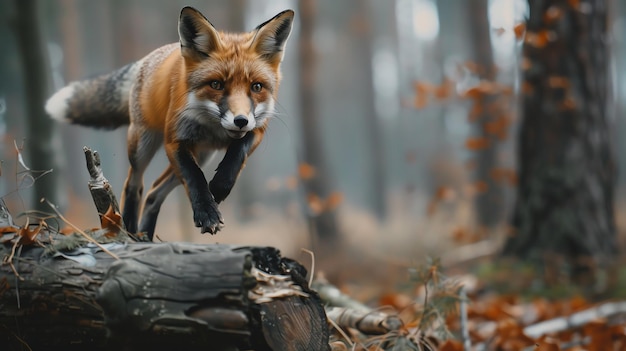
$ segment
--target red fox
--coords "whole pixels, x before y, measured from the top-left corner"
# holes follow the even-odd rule
[[[140,60],[111,73],[89,80],[73,82],[53,95],[46,103],[46,110],[53,118],[95,128],[113,129],[128,124],[128,154],[130,165],[122,196],[122,217],[128,231],[132,233],[143,232],[152,240],[160,208],[167,195],[182,182],[190,199],[195,224],[202,232],[217,233],[223,226],[223,220],[217,205],[229,195],[246,160],[262,140],[268,121],[273,115],[281,76],[280,67],[283,58],[285,45],[290,33],[294,14],[292,10],[285,10],[248,33],[228,33],[217,31],[199,11],[189,6],[181,10],[178,26],[180,43],[170,44],[157,49]],[[163,144],[170,164],[154,183],[146,198],[139,223],[140,204],[143,191],[143,174],[155,153]],[[205,160],[218,149],[227,149],[211,182],[207,181],[200,167]]]

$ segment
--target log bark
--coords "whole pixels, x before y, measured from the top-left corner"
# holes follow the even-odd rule
[[[295,261],[281,257],[279,251],[270,247],[251,247],[181,243],[109,243],[104,245],[120,259],[116,259],[92,244],[70,245],[66,241],[77,240],[72,236],[47,236],[42,233],[38,235],[40,245],[24,246],[16,244],[20,237],[18,233],[0,234],[0,257],[11,257],[12,249],[16,254],[0,266],[0,343],[3,349],[125,350],[142,349],[279,350],[329,350],[328,339],[329,333],[321,300],[307,285],[305,269]]]

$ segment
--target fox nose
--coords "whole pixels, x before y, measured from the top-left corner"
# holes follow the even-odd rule
[[[248,119],[244,116],[243,115],[239,115],[234,118],[234,124],[241,129],[245,127],[248,123]]]

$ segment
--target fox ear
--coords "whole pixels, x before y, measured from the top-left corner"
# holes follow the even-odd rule
[[[283,50],[289,36],[291,29],[294,16],[294,11],[290,10],[285,10],[257,27],[255,37],[252,45],[257,52],[273,64],[279,64],[282,60],[284,55]]]
[[[210,22],[197,10],[191,7],[185,7],[181,10],[178,27],[182,56],[188,58],[197,59],[209,56],[211,52],[219,48],[221,45],[219,34]]]

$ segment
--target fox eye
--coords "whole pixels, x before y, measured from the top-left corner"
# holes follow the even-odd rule
[[[209,85],[212,89],[217,90],[223,90],[224,88],[224,82],[217,80],[211,80],[209,83]]]
[[[262,91],[263,85],[261,83],[257,82],[256,82],[251,85],[251,91],[257,93]]]

